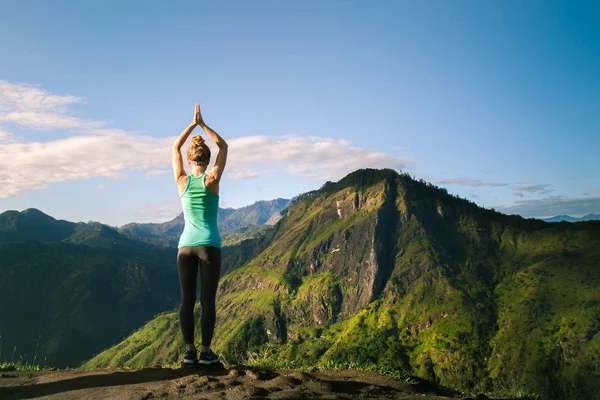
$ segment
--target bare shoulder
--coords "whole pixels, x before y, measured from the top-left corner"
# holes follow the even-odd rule
[[[217,178],[213,172],[212,168],[210,171],[206,173],[205,180],[205,185],[207,189],[208,189],[215,194],[219,195],[219,182]]]
[[[180,196],[184,191],[187,185],[188,181],[188,176],[186,175],[181,175],[176,181],[178,188]]]

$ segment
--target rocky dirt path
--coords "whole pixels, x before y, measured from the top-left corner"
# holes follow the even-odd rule
[[[383,375],[358,371],[329,371],[307,372],[280,370],[270,372],[242,368],[228,370],[221,366],[170,368],[155,367],[138,370],[110,369],[91,371],[78,371],[74,370],[30,372],[0,372],[0,400],[41,398],[46,399],[132,399],[140,400],[161,399],[292,399],[406,399],[457,399],[462,397],[446,397],[433,389],[414,386]]]

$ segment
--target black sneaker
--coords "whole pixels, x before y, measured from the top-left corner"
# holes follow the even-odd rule
[[[197,355],[197,351],[195,350],[187,350],[184,357],[183,363],[186,364],[194,365],[197,363],[198,363]]]
[[[212,350],[208,352],[201,352],[198,361],[199,364],[214,364],[219,362],[219,358]]]

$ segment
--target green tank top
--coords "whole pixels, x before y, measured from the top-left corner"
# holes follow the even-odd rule
[[[181,199],[185,223],[183,232],[178,243],[178,247],[189,246],[209,246],[221,248],[221,240],[217,224],[218,206],[219,196],[207,189],[205,185],[205,172],[198,177],[188,174],[188,182],[184,192],[180,195]]]

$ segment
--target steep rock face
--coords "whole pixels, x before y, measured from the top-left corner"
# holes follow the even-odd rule
[[[395,256],[399,251],[401,244],[399,241],[403,226],[401,222],[401,215],[399,210],[404,202],[404,199],[398,198],[398,187],[399,182],[395,179],[389,179],[385,182],[384,197],[384,201],[380,209],[378,210],[372,245],[373,261],[373,270],[372,279],[368,284],[371,288],[371,295],[368,301],[369,303],[377,299],[386,286],[395,266]]]
[[[281,240],[291,241],[284,277],[292,292],[305,283],[306,278],[314,274],[329,274],[337,278],[329,281],[328,292],[335,296],[325,310],[311,310],[311,313],[318,315],[325,313],[333,317],[326,319],[329,323],[335,322],[339,316],[350,315],[366,305],[381,292],[391,270],[388,244],[390,240],[387,235],[392,231],[392,242],[396,226],[387,213],[396,200],[395,193],[388,182],[380,182],[363,190],[350,187],[331,195],[318,198],[312,203],[297,204],[295,209],[288,214],[284,225],[280,227],[280,231],[288,231],[291,238],[281,235]],[[297,228],[304,225],[304,229]]]
[[[342,289],[336,278],[333,274],[326,272],[319,272],[309,276],[304,279],[304,283],[289,306],[282,311],[294,316],[295,322],[308,326],[326,326],[336,322],[344,304],[344,299]]]

